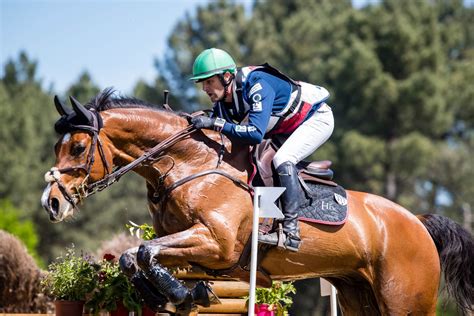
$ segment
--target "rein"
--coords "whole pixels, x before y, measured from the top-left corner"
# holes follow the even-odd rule
[[[87,197],[105,189],[115,183],[125,174],[148,161],[157,161],[159,155],[169,148],[193,133],[197,130],[191,125],[165,139],[154,147],[147,151],[141,156],[123,167],[117,169],[111,173],[109,171],[110,167],[105,157],[102,143],[99,137],[99,128],[95,127],[80,125],[82,126],[76,126],[78,130],[84,130],[91,134],[92,139],[91,148],[85,163],[81,165],[59,169],[54,167],[49,170],[45,176],[45,180],[50,183],[56,182],[61,192],[67,201],[75,208],[77,208],[77,204]],[[230,175],[221,170],[217,169],[222,161],[224,153],[223,139],[221,134],[222,144],[216,169],[206,170],[183,178],[177,181],[170,186],[164,189],[164,194],[160,194],[159,201],[166,199],[173,190],[187,182],[211,174],[218,174],[227,178],[248,191],[252,192],[253,188],[245,182]],[[73,195],[69,194],[65,186],[60,180],[60,174],[78,170],[85,170],[86,176],[80,186],[76,188],[77,193]],[[90,184],[85,183],[89,177],[92,166],[94,162],[94,155],[96,146],[97,147],[102,161],[106,170],[106,175],[102,179]],[[78,202],[74,201],[76,197]]]
[[[98,191],[101,191],[119,180],[122,176],[130,171],[136,167],[148,161],[149,160],[156,159],[155,156],[172,146],[191,134],[196,131],[191,125],[177,133],[172,135],[154,147],[147,151],[141,156],[123,167],[118,169],[112,173],[105,176],[104,178],[93,183],[88,186],[88,195],[93,194]]]

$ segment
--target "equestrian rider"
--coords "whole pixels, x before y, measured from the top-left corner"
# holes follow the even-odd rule
[[[233,141],[238,141],[251,145],[259,144],[265,138],[269,138],[280,147],[273,158],[273,164],[279,176],[280,185],[286,188],[282,196],[283,213],[285,217],[283,221],[283,231],[286,237],[283,243],[286,249],[298,251],[300,242],[298,220],[298,209],[305,200],[304,194],[299,187],[296,164],[311,154],[325,142],[333,132],[334,121],[331,109],[325,102],[329,96],[328,91],[321,87],[303,82],[297,82],[267,64],[237,68],[234,59],[222,49],[211,48],[205,50],[196,57],[193,67],[193,76],[189,79],[202,84],[202,89],[214,104],[212,117],[202,116],[194,117],[191,121],[195,128],[213,129],[221,132]],[[278,245],[278,233],[259,234],[259,242]]]

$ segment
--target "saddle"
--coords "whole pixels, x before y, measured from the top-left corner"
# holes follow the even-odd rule
[[[341,225],[347,220],[347,196],[344,188],[332,181],[334,173],[330,168],[332,161],[325,160],[316,162],[303,161],[297,164],[299,182],[306,197],[306,202],[300,206],[298,219],[302,221],[322,224],[327,225]],[[258,177],[251,183],[255,186],[261,185],[270,186],[275,186],[274,181],[278,178],[274,173],[274,169],[272,164],[272,160],[277,150],[275,145],[270,140],[266,140],[255,148],[254,153],[254,159],[258,172]],[[262,231],[268,231],[270,227],[262,227]]]
[[[301,161],[296,166],[299,171],[298,173],[300,182],[303,188],[308,192],[308,188],[306,184],[306,181],[314,183],[319,183],[331,186],[337,186],[337,184],[332,181],[334,173],[330,168],[332,162],[328,160],[324,160],[322,161]],[[276,145],[273,144],[271,140],[265,140],[255,147],[254,152],[254,160],[257,170],[259,176],[264,185],[269,187],[274,186],[274,169],[272,163],[273,158],[276,153],[277,149]]]

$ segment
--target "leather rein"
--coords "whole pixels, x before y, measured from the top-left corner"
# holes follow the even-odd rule
[[[45,180],[50,183],[56,183],[64,197],[74,208],[87,197],[105,189],[115,183],[124,175],[138,166],[159,160],[162,154],[168,149],[193,133],[197,130],[191,125],[172,135],[161,142],[130,163],[111,172],[109,164],[106,159],[102,143],[99,136],[100,129],[97,118],[94,116],[93,125],[95,126],[81,125],[74,126],[76,130],[82,130],[91,135],[92,140],[90,149],[85,163],[77,166],[68,167],[59,169],[55,167],[51,168],[45,175]],[[177,181],[168,187],[164,187],[164,194],[160,194],[160,200],[166,199],[173,190],[187,182],[206,175],[213,174],[217,174],[226,177],[232,181],[237,185],[250,192],[254,191],[252,187],[243,181],[234,177],[223,171],[218,169],[223,157],[224,152],[222,134],[221,136],[222,144],[218,162],[215,169],[207,170],[186,177]],[[80,185],[76,188],[76,193],[72,195],[67,191],[66,187],[60,179],[61,173],[66,173],[71,172],[81,170],[85,171],[86,176]],[[87,183],[94,161],[94,155],[97,148],[106,172],[106,174],[102,179],[90,184]]]

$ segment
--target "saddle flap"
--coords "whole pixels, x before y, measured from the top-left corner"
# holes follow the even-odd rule
[[[271,140],[267,140],[256,146],[254,152],[254,157],[258,172],[265,186],[273,186],[273,175],[272,160],[277,151],[276,147]],[[320,161],[301,161],[296,166],[301,175],[303,173],[307,175],[306,179],[311,180],[315,178],[326,180],[332,180],[334,174],[330,167],[333,163],[329,160],[324,160]]]

